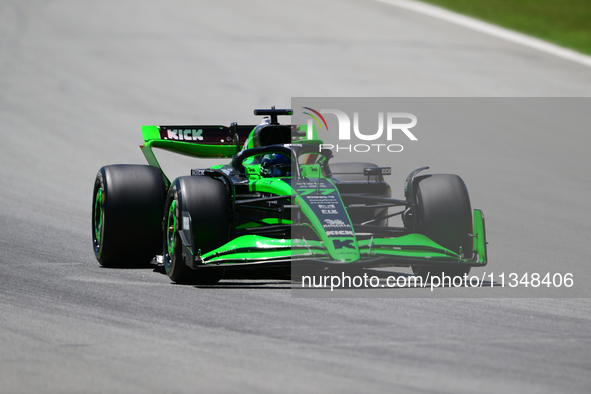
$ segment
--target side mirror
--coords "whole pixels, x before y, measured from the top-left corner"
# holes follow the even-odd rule
[[[367,167],[369,168],[364,168],[363,175],[368,177],[370,176],[391,175],[391,167]]]

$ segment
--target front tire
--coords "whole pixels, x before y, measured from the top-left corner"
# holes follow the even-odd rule
[[[92,212],[92,234],[95,257],[102,266],[116,268],[122,268],[148,264],[156,254],[160,254],[161,248],[162,229],[161,223],[166,191],[164,177],[158,168],[146,165],[109,165],[101,168],[97,174],[94,186]]]
[[[472,213],[468,191],[463,181],[459,176],[450,174],[435,174],[418,178],[415,194],[416,210],[418,232],[428,237],[440,245],[456,253],[461,253],[468,258],[473,254],[472,226]],[[435,267],[421,266],[412,266],[413,273],[426,279],[427,275],[434,276],[439,276],[444,273],[448,276],[462,276],[470,272],[470,267],[464,266],[439,266]]]
[[[188,212],[191,216],[193,239],[196,254],[199,249],[204,254],[219,247],[228,242],[229,238],[229,225],[228,196],[224,185],[222,181],[207,177],[197,176],[184,176],[176,179],[170,187],[167,198],[164,220],[164,266],[169,277],[175,282],[185,284],[196,284],[207,285],[217,283],[223,276],[223,268],[211,267],[201,267],[196,270],[191,269],[184,261],[182,253],[182,243],[179,233],[182,221],[182,212]]]

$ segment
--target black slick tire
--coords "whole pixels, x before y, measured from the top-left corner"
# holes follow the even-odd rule
[[[94,185],[92,211],[92,236],[95,255],[98,261],[102,266],[115,268],[123,268],[147,265],[153,257],[161,252],[162,224],[162,219],[166,190],[165,181],[160,169],[146,165],[109,165],[101,168],[97,174]]]
[[[450,174],[435,174],[417,178],[415,191],[418,231],[440,245],[456,253],[462,252],[465,258],[470,258],[473,250],[472,229],[472,213],[468,191],[463,181],[459,176]],[[413,273],[426,279],[427,275],[434,276],[441,276],[444,272],[446,276],[462,276],[470,272],[470,267],[464,266],[450,266],[433,267],[423,266],[412,266]]]
[[[164,220],[164,265],[169,278],[177,283],[186,284],[209,285],[217,283],[223,276],[223,268],[213,267],[200,267],[194,270],[185,263],[182,253],[182,242],[179,234],[182,212],[188,212],[191,216],[193,239],[196,254],[200,250],[204,254],[219,247],[228,242],[229,238],[229,222],[228,199],[226,189],[222,181],[204,176],[186,176],[175,179],[169,190],[165,205]]]

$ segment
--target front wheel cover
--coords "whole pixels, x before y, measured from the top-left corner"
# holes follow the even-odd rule
[[[173,184],[169,191],[165,207],[164,227],[163,231],[164,235],[164,264],[165,270],[170,279],[178,283],[183,283],[190,282],[192,275],[191,269],[185,263],[182,257],[182,243],[178,232],[179,230],[180,214],[179,210],[177,186]]]
[[[416,231],[428,237],[435,242],[444,247],[467,258],[472,257],[473,242],[471,237],[472,231],[472,213],[468,191],[463,181],[459,176],[450,174],[435,174],[417,178],[415,198],[416,202],[416,211],[418,227]],[[429,266],[412,267],[414,273],[423,277],[445,274],[452,276],[462,276],[469,273],[471,267],[465,266]]]
[[[179,234],[183,210],[191,214],[195,248],[203,253],[210,251],[228,242],[228,221],[227,198],[225,188],[220,181],[204,177],[182,177],[176,179],[170,187],[166,203],[164,222],[164,265],[167,274],[175,283],[209,285],[217,283],[223,277],[223,269],[211,267],[192,269],[187,265],[183,258],[182,251],[183,246]],[[216,221],[203,219],[212,215],[216,217]]]

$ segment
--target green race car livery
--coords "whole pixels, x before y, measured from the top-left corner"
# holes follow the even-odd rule
[[[487,265],[484,217],[479,209],[472,210],[466,186],[459,176],[448,174],[421,174],[427,167],[412,171],[404,184],[404,199],[392,199],[390,186],[383,179],[392,170],[369,163],[330,163],[332,152],[322,148],[322,140],[307,138],[305,126],[281,125],[277,116],[292,114],[291,110],[273,109],[255,110],[255,115],[267,116],[260,125],[199,126],[142,126],[144,143],[141,147],[149,165],[112,165],[101,168],[96,177],[93,196],[92,231],[95,255],[101,266],[120,267],[149,262],[154,259],[163,265],[172,280],[180,283],[213,284],[237,271],[249,272],[251,276],[275,274],[280,277],[291,277],[295,268],[317,272],[334,268],[357,267],[410,266],[415,274],[425,277],[443,272],[452,275],[464,275],[473,267]],[[230,159],[228,163],[206,168],[191,169],[191,174],[171,180],[164,174],[154,153],[154,147],[198,158]],[[400,217],[402,226],[389,226],[389,218]]]

